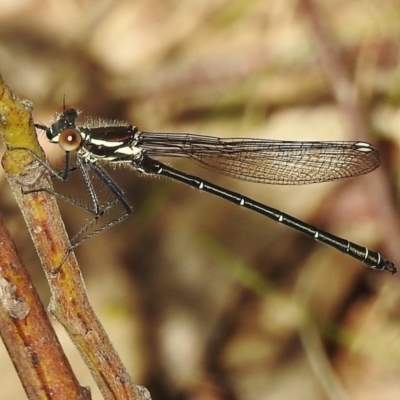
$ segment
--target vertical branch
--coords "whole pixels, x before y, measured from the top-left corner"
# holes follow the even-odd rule
[[[367,118],[360,103],[357,89],[351,79],[332,36],[327,22],[323,17],[316,3],[312,0],[299,0],[300,8],[309,26],[312,37],[316,45],[318,55],[322,63],[323,69],[328,80],[344,121],[353,140],[369,141]],[[384,169],[382,167],[373,173],[363,178],[365,189],[373,205],[377,218],[384,227],[384,239],[382,243],[388,253],[396,261],[400,260],[400,249],[398,245],[400,238],[400,229],[397,222],[398,217]]]

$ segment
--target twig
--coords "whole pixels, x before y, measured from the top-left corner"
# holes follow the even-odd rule
[[[12,239],[2,220],[0,218],[0,334],[29,399],[91,399],[90,394],[86,389],[81,388],[61,347],[51,324],[26,269],[22,266]]]
[[[25,195],[21,193],[21,183],[36,188],[51,187],[51,181],[48,175],[27,151],[21,150],[9,151],[16,148],[27,148],[39,155],[42,155],[36,136],[27,102],[21,102],[4,84],[0,76],[0,114],[4,139],[8,150],[3,158],[2,163],[12,190],[22,211],[49,283],[52,296],[49,310],[64,327],[81,354],[91,372],[105,399],[130,399],[149,398],[146,390],[135,385],[132,381],[94,312],[88,300],[80,271],[73,253],[72,252],[60,267],[68,248],[68,239],[54,197],[42,192]]]

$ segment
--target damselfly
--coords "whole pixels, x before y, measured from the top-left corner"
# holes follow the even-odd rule
[[[71,108],[58,115],[54,123],[49,127],[35,123],[36,128],[43,130],[51,143],[58,144],[65,153],[65,164],[63,170],[57,171],[46,162],[38,159],[55,177],[63,181],[68,180],[72,171],[79,171],[83,177],[91,198],[92,205],[86,209],[94,215],[93,221],[84,226],[71,240],[71,250],[84,241],[125,219],[132,210],[122,191],[101,166],[98,162],[103,161],[113,164],[127,164],[143,174],[166,177],[207,192],[295,229],[352,257],[375,269],[396,273],[396,266],[376,252],[324,231],[268,206],[195,176],[182,172],[162,163],[152,157],[187,157],[205,167],[234,178],[261,183],[297,185],[329,181],[352,177],[370,172],[379,166],[380,162],[379,154],[373,146],[364,142],[305,142],[234,138],[225,139],[194,134],[181,133],[163,133],[139,131],[137,127],[117,122],[99,123],[90,118],[77,124],[78,112]],[[97,177],[111,192],[114,199],[105,207],[101,206],[90,176],[91,174]],[[123,210],[120,214],[84,237],[82,235],[88,227],[96,222],[116,204]],[[71,167],[71,154],[76,154],[75,166]]]

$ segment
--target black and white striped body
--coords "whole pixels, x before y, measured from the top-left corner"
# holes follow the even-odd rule
[[[95,234],[122,220],[131,210],[121,191],[102,169],[97,165],[97,161],[106,161],[110,163],[128,163],[137,170],[145,174],[163,176],[212,194],[265,216],[275,221],[288,226],[320,242],[328,245],[362,262],[368,267],[378,270],[386,270],[395,274],[396,268],[392,262],[384,259],[379,253],[328,233],[268,206],[194,176],[175,169],[160,162],[152,157],[187,157],[203,166],[235,178],[262,183],[285,184],[300,184],[322,182],[350,177],[370,172],[380,164],[379,155],[376,149],[368,143],[360,142],[307,142],[275,141],[259,139],[224,139],[200,135],[169,133],[141,132],[134,126],[115,123],[105,126],[76,125],[78,114],[75,109],[68,109],[57,118],[50,128],[42,125],[35,125],[39,128],[45,130],[48,138],[52,143],[58,143],[67,155],[71,152],[76,152],[82,168],[89,168],[107,185],[125,209],[124,216],[96,231]],[[61,179],[67,180],[68,175],[67,166]]]

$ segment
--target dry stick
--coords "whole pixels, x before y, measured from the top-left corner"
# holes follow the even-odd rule
[[[365,116],[359,103],[356,88],[350,79],[326,22],[313,0],[299,0],[300,8],[310,27],[311,33],[316,44],[318,55],[322,63],[323,69],[331,84],[332,90],[344,120],[351,134],[355,140],[361,140],[365,141],[368,137],[368,130]],[[379,220],[385,225],[385,239],[383,243],[387,249],[387,253],[392,254],[394,259],[399,259],[399,252],[398,245],[400,234],[396,221],[398,220],[389,194],[389,190],[383,169],[378,169],[374,174],[364,177],[366,192],[371,193],[369,197],[372,201]],[[330,398],[347,400],[349,396],[332,369],[331,365],[327,358],[318,334],[309,326],[301,331],[301,338],[310,362],[323,387]]]
[[[3,158],[2,162],[8,180],[25,219],[47,277],[52,295],[49,310],[64,327],[83,357],[91,372],[105,399],[132,399],[149,398],[147,390],[134,385],[132,381],[95,314],[88,300],[80,271],[73,253],[71,253],[60,268],[61,263],[67,251],[69,243],[54,197],[42,192],[25,195],[21,194],[21,181],[33,188],[51,187],[51,181],[48,175],[27,151],[21,150],[9,151],[13,148],[27,148],[42,156],[31,117],[31,111],[26,107],[27,103],[21,102],[4,84],[0,75],[0,117],[1,129],[8,150]]]
[[[356,87],[352,82],[341,58],[340,54],[324,18],[313,0],[299,0],[300,8],[309,24],[313,38],[316,44],[318,55],[321,61],[324,71],[330,82],[332,90],[344,120],[352,137],[356,140],[366,141],[368,137],[368,128],[365,115],[359,101]],[[384,236],[382,244],[386,249],[385,253],[390,254],[395,261],[400,259],[400,248],[398,244],[400,240],[400,228],[397,222],[398,217],[394,203],[390,193],[390,189],[384,169],[382,167],[373,173],[363,178],[366,192],[374,207],[377,218],[384,227]]]
[[[2,220],[0,218],[0,334],[27,395],[30,400],[37,399],[91,399],[90,393],[87,389],[81,388],[59,343],[53,328],[26,269],[22,266],[12,239]]]

